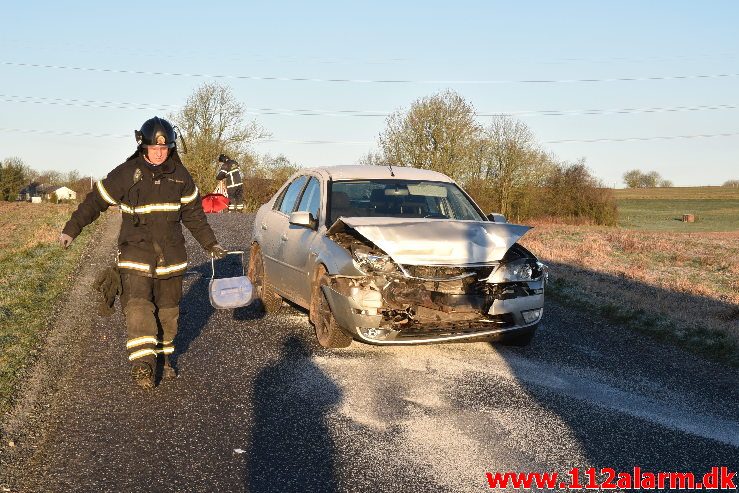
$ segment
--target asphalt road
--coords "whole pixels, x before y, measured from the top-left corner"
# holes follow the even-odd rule
[[[216,312],[208,302],[207,290],[210,262],[188,234],[191,269],[187,274],[177,351],[180,376],[148,392],[134,386],[129,379],[122,317],[101,318],[90,310],[88,285],[76,288],[84,295],[71,294],[66,309],[79,314],[69,343],[41,363],[62,373],[51,378],[36,374],[33,396],[24,398],[5,432],[1,452],[0,491],[325,492],[466,492],[489,491],[485,473],[499,471],[567,471],[576,466],[630,471],[637,465],[645,471],[691,471],[701,476],[715,465],[739,469],[739,373],[548,301],[543,327],[529,348],[510,348],[481,343],[379,348],[354,342],[349,349],[327,350],[318,347],[306,314],[286,304],[280,313],[263,317],[251,308]],[[251,215],[211,215],[210,220],[222,244],[230,249],[247,249],[252,219]],[[85,261],[94,266],[111,256],[110,237]],[[241,266],[230,257],[221,267],[235,273]]]

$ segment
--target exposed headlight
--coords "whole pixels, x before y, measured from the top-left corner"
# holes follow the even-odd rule
[[[536,280],[540,278],[544,271],[544,265],[541,263],[532,259],[521,258],[511,262],[503,263],[495,270],[490,279],[493,283],[510,282],[519,282]]]
[[[395,271],[396,269],[395,265],[391,258],[387,255],[373,254],[364,252],[354,251],[353,254],[356,264],[361,270],[366,272],[375,271],[381,271],[386,272]]]
[[[381,340],[386,339],[393,332],[389,329],[375,328],[360,328],[359,330],[364,337],[370,339],[376,339]]]
[[[522,316],[526,324],[530,324],[536,321],[541,318],[543,311],[543,307],[538,309],[528,310],[522,312]]]

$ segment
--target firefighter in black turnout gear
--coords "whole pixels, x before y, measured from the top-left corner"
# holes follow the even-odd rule
[[[65,225],[59,240],[65,249],[86,225],[91,223],[110,206],[118,206],[122,214],[122,222],[118,240],[117,268],[121,274],[121,304],[126,318],[128,359],[133,363],[132,375],[136,383],[145,388],[153,387],[157,357],[164,357],[163,379],[177,376],[170,360],[175,348],[173,343],[178,329],[179,305],[182,294],[182,279],[188,265],[181,222],[188,228],[200,245],[215,257],[221,257],[227,253],[219,244],[207,221],[200,201],[199,192],[177,153],[175,129],[168,121],[155,117],[146,121],[135,133],[138,147],[135,153],[96,184]]]
[[[228,212],[243,212],[244,208],[243,195],[243,185],[241,173],[238,163],[224,154],[221,154],[218,159],[222,164],[216,176],[216,180],[222,180],[226,179],[226,185],[229,201]]]

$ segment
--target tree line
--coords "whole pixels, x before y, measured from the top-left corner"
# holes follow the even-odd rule
[[[34,184],[48,186],[65,186],[76,192],[79,200],[85,196],[91,189],[92,178],[88,176],[82,176],[80,172],[76,170],[61,172],[53,170],[37,171],[25,164],[20,157],[9,157],[0,161],[0,201],[14,201],[18,199],[19,192],[24,188]]]
[[[637,169],[636,169],[625,172],[622,179],[628,188],[644,188],[667,187],[674,187],[672,181],[662,178],[659,173],[655,171],[643,172]]]
[[[360,164],[408,166],[439,171],[458,181],[486,211],[499,212],[516,221],[537,217],[552,216],[602,224],[616,224],[616,206],[614,196],[588,169],[584,159],[571,163],[559,160],[539,145],[530,129],[522,122],[507,116],[494,117],[487,126],[478,124],[473,106],[455,92],[448,90],[415,101],[407,111],[399,110],[388,117],[384,131],[379,135],[378,148],[359,159]],[[270,198],[276,190],[299,166],[283,156],[260,156],[251,149],[253,143],[270,135],[255,121],[246,120],[246,107],[233,96],[229,88],[215,83],[205,83],[190,96],[181,110],[168,116],[180,129],[188,151],[181,157],[201,190],[210,191],[216,187],[215,174],[217,155],[224,153],[239,161],[248,180],[259,180],[259,187],[248,186],[247,208],[254,209]]]
[[[589,170],[584,159],[573,163],[559,160],[538,143],[533,133],[525,123],[506,115],[494,116],[486,126],[478,123],[473,105],[454,91],[447,90],[442,92],[415,100],[408,110],[398,110],[387,119],[386,128],[379,134],[377,151],[372,151],[360,159],[361,163],[400,166],[409,166],[441,172],[459,182],[485,210],[499,212],[516,221],[549,216],[599,224],[616,224],[617,210],[614,195]]]
[[[359,158],[359,164],[407,166],[438,171],[451,177],[463,186],[484,210],[499,212],[516,221],[549,216],[599,224],[616,224],[617,210],[613,192],[592,174],[584,158],[574,162],[562,161],[542,146],[526,124],[510,116],[500,114],[481,124],[471,103],[451,89],[415,100],[408,109],[399,109],[390,115],[378,137],[376,149]],[[178,112],[165,116],[177,126],[181,139],[180,156],[204,195],[216,189],[217,156],[224,153],[238,161],[247,180],[259,180],[259,186],[248,186],[247,208],[254,209],[267,200],[299,166],[283,155],[261,155],[254,151],[252,144],[270,135],[258,122],[247,118],[246,106],[235,98],[229,88],[215,83],[205,83],[196,89]],[[25,166],[19,158],[7,158],[0,164],[0,200],[14,200],[19,190],[33,180],[50,185],[63,184],[77,191],[81,177],[76,171],[64,174],[53,171],[38,173]],[[630,187],[673,186],[656,173],[632,170],[624,174],[624,182]]]
[[[249,121],[246,116],[246,106],[237,100],[228,87],[213,83],[205,83],[195,90],[185,103],[181,110],[166,117],[180,130],[183,143],[180,156],[200,190],[205,194],[215,190],[217,183],[215,176],[220,165],[217,161],[219,154],[225,154],[239,162],[243,174],[250,180],[260,180],[260,187],[249,187],[246,197],[248,209],[255,210],[258,206],[267,201],[280,185],[300,167],[283,155],[257,154],[252,147],[253,143],[270,135],[263,127],[253,120]]]

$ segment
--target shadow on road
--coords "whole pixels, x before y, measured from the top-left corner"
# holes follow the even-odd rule
[[[175,361],[186,352],[194,340],[198,338],[213,314],[215,310],[210,304],[208,294],[208,285],[211,274],[211,266],[208,260],[187,271],[185,283],[191,275],[195,280],[186,289],[180,304],[180,319],[178,332],[174,341],[175,351],[173,358]]]
[[[252,393],[255,406],[248,461],[244,474],[246,490],[252,492],[335,492],[338,488],[334,472],[335,446],[326,423],[326,414],[331,407],[339,403],[342,397],[340,389],[310,359],[310,350],[306,342],[296,336],[291,336],[283,343],[279,360],[264,368],[256,377]]]
[[[185,280],[186,284],[184,293],[180,305],[181,310],[179,331],[174,342],[176,350],[173,358],[175,362],[179,356],[186,352],[193,341],[199,337],[216,310],[210,305],[208,289],[212,271],[210,260],[207,260],[188,270]],[[233,277],[243,275],[240,258],[233,256],[228,256],[223,259],[216,261],[217,277]],[[255,303],[248,306],[232,310],[234,320],[256,320],[264,317],[263,311],[259,310]],[[188,283],[189,278],[194,278],[193,283]]]

